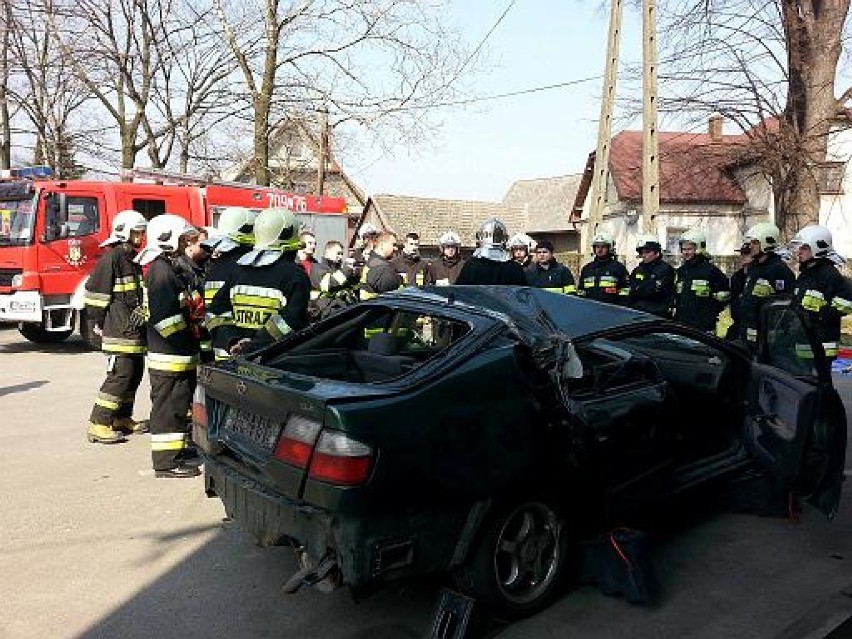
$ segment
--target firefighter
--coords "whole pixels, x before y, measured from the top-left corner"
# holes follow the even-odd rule
[[[394,267],[403,279],[403,286],[414,286],[421,287],[424,285],[427,262],[421,258],[419,248],[420,238],[418,234],[414,232],[410,232],[406,234],[401,252],[391,262]]]
[[[592,238],[593,260],[582,267],[579,277],[578,288],[578,294],[592,300],[617,304],[624,304],[629,294],[628,273],[625,266],[616,259],[615,243],[612,237],[606,232],[599,232]]]
[[[679,239],[682,263],[676,272],[676,285],[674,301],[674,319],[679,322],[709,333],[715,333],[719,315],[730,298],[728,278],[710,261],[705,233],[699,229],[693,228],[684,232]]]
[[[214,359],[211,339],[209,333],[204,325],[204,318],[203,295],[205,282],[212,252],[208,244],[209,238],[209,232],[205,229],[196,229],[196,233],[188,233],[184,236],[181,249],[175,260],[175,264],[188,290],[194,291],[193,297],[192,318],[193,330],[199,334],[199,351],[202,362],[210,362]]]
[[[229,207],[222,211],[215,231],[204,244],[213,253],[204,286],[204,299],[206,310],[205,322],[209,332],[214,316],[210,311],[215,295],[228,279],[234,275],[238,260],[251,250],[254,242],[254,225],[257,213],[243,207]],[[228,360],[229,354],[224,344],[216,344],[211,335],[211,343],[215,361]],[[227,323],[233,318],[227,317],[221,321]]]
[[[151,388],[152,407],[150,421],[152,460],[155,476],[161,478],[188,478],[199,475],[198,467],[191,462],[193,456],[189,447],[189,430],[187,416],[196,380],[196,369],[199,362],[199,337],[195,327],[194,309],[204,304],[201,294],[187,285],[176,259],[197,231],[180,216],[165,214],[153,218],[148,226],[146,247],[136,258],[137,263],[148,268],[145,280],[148,355],[147,359]]]
[[[752,261],[749,268],[740,302],[741,325],[740,338],[747,343],[752,352],[756,352],[759,342],[759,327],[760,311],[764,304],[774,297],[790,296],[794,287],[795,277],[791,270],[775,252],[778,247],[780,231],[774,224],[766,222],[757,224],[748,230],[743,241],[749,245]]]
[[[641,261],[633,270],[629,277],[630,292],[629,297],[629,303],[633,308],[662,317],[669,317],[675,289],[675,269],[662,259],[662,247],[658,237],[652,234],[644,234],[637,238],[636,251]]]
[[[752,260],[750,245],[743,245],[739,251],[741,256],[739,268],[730,276],[730,313],[732,322],[726,332],[725,339],[730,340],[734,340],[738,339],[741,332],[741,318],[740,307],[742,295],[744,288],[749,266]]]
[[[147,422],[134,422],[132,416],[136,392],[142,380],[144,367],[145,337],[141,267],[133,261],[142,243],[147,222],[141,214],[132,210],[125,210],[117,214],[113,221],[111,235],[99,246],[111,248],[98,261],[85,286],[85,303],[87,315],[95,322],[95,332],[102,337],[102,349],[108,356],[107,374],[95,401],[87,429],[87,437],[90,442],[107,444],[125,441],[125,435],[147,431]]]
[[[371,299],[380,294],[396,290],[403,286],[403,278],[391,262],[394,255],[397,239],[393,233],[384,232],[377,235],[375,249],[365,268],[366,278],[362,275],[361,279],[365,280],[361,290],[361,299]]]
[[[508,239],[508,232],[504,223],[498,219],[491,218],[482,223],[476,233],[477,248],[472,256],[464,265],[456,282],[459,285],[510,285],[527,286],[527,281],[523,268],[515,261],[511,259],[506,249],[506,243]]]
[[[536,250],[536,262],[529,265],[525,271],[528,285],[534,287],[560,293],[571,294],[576,293],[576,286],[574,278],[569,268],[557,261],[554,256],[554,248],[552,242],[544,240],[538,243]]]
[[[461,255],[461,240],[457,233],[449,231],[439,237],[440,258],[427,264],[424,276],[424,284],[442,286],[455,284],[465,263]]]
[[[341,242],[332,240],[325,244],[323,260],[315,265],[312,269],[310,277],[312,288],[310,309],[309,313],[312,319],[316,320],[327,316],[358,301],[356,293],[359,279],[351,264],[347,264],[344,258],[345,250]]]
[[[844,260],[834,251],[831,233],[825,226],[811,225],[801,229],[792,240],[790,247],[796,256],[799,264],[799,273],[793,293],[794,304],[801,308],[812,324],[829,362],[837,358],[841,331],[841,317],[852,313],[852,282],[841,275],[834,263],[842,264]],[[809,345],[797,345],[797,354],[803,358],[812,358],[812,353]]]
[[[367,278],[369,270],[369,262],[375,251],[376,243],[379,234],[379,230],[372,224],[368,222],[362,225],[358,231],[358,236],[360,247],[354,253],[354,259],[355,267],[359,274],[361,287],[359,293],[361,299],[368,299],[369,295],[365,291],[367,283]]]
[[[238,260],[238,266],[233,275],[217,293],[211,305],[211,313],[214,318],[208,325],[213,336],[214,345],[223,347],[232,356],[260,348],[281,340],[288,334],[305,326],[311,286],[307,274],[295,261],[297,251],[302,246],[297,233],[297,220],[291,212],[283,208],[273,208],[261,211],[254,223],[255,244],[253,249]]]
[[[517,233],[509,238],[506,244],[506,247],[510,253],[511,259],[525,269],[532,264],[532,241],[530,237],[523,233]]]

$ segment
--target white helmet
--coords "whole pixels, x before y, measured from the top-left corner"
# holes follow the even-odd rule
[[[216,228],[202,244],[209,250],[215,250],[225,254],[241,245],[251,246],[254,242],[254,224],[258,212],[242,207],[226,207],[220,214]]]
[[[845,260],[834,250],[833,243],[833,239],[829,229],[821,225],[809,225],[799,230],[789,244],[789,250],[794,252],[805,245],[810,249],[814,258],[825,258],[837,263],[841,263]]]
[[[599,231],[593,236],[591,244],[593,248],[596,246],[601,245],[609,247],[611,253],[615,251],[615,242],[612,236],[607,232],[603,231]]]
[[[682,248],[683,244],[693,244],[697,253],[706,255],[708,253],[707,248],[707,240],[705,232],[697,228],[691,228],[682,233],[678,241],[679,246]]]
[[[111,233],[109,237],[98,246],[104,247],[123,242],[128,242],[132,231],[144,231],[148,223],[144,216],[134,210],[123,210],[116,215],[112,222]]]
[[[643,250],[651,250],[660,253],[662,252],[662,246],[657,235],[648,233],[650,234],[639,234],[636,240],[636,250],[638,254]]]
[[[506,245],[507,249],[511,250],[521,248],[525,249],[529,252],[532,248],[532,241],[530,237],[523,233],[518,233],[510,237]]]
[[[439,246],[461,246],[461,240],[459,235],[453,231],[448,231],[441,235],[439,239]]]
[[[367,222],[362,225],[358,231],[358,237],[362,239],[367,235],[376,235],[380,233],[377,227],[371,223]]]
[[[762,222],[751,227],[746,233],[744,239],[744,243],[750,244],[754,241],[758,241],[762,252],[771,252],[778,247],[780,236],[780,231],[777,226],[769,222]]]
[[[138,263],[145,266],[161,254],[175,252],[178,248],[180,238],[185,235],[197,233],[197,229],[185,219],[179,216],[171,214],[164,214],[155,217],[148,223],[146,237],[146,246],[134,260]]]

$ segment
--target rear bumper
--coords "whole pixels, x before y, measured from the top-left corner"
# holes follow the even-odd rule
[[[210,496],[217,495],[223,502],[227,515],[250,533],[261,546],[292,544],[303,547],[315,566],[330,553],[335,553],[344,585],[363,588],[405,576],[445,572],[453,565],[460,541],[471,511],[467,509],[452,511],[416,510],[400,507],[398,513],[354,515],[332,512],[307,504],[301,503],[275,492],[214,456],[205,455],[205,488]]]
[[[39,291],[14,291],[14,292],[0,294],[0,322],[32,322],[41,323],[43,318],[42,311],[42,300]]]

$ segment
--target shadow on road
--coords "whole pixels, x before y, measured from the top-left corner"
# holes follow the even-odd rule
[[[81,339],[70,339],[63,342],[46,344],[41,344],[27,341],[21,336],[21,341],[0,345],[0,353],[14,354],[37,353],[44,353],[62,355],[76,354],[92,352],[91,348]]]
[[[0,387],[0,397],[39,388],[49,383],[47,380],[40,380],[12,385],[4,387]]]

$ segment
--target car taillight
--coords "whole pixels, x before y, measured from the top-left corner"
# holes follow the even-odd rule
[[[354,486],[362,484],[367,478],[372,464],[373,452],[371,447],[363,443],[350,438],[341,432],[329,431],[324,431],[320,437],[310,464],[309,477],[342,486]]]
[[[288,420],[275,448],[274,456],[281,461],[302,468],[307,468],[315,442],[321,429],[320,423],[298,415],[292,415]]]

